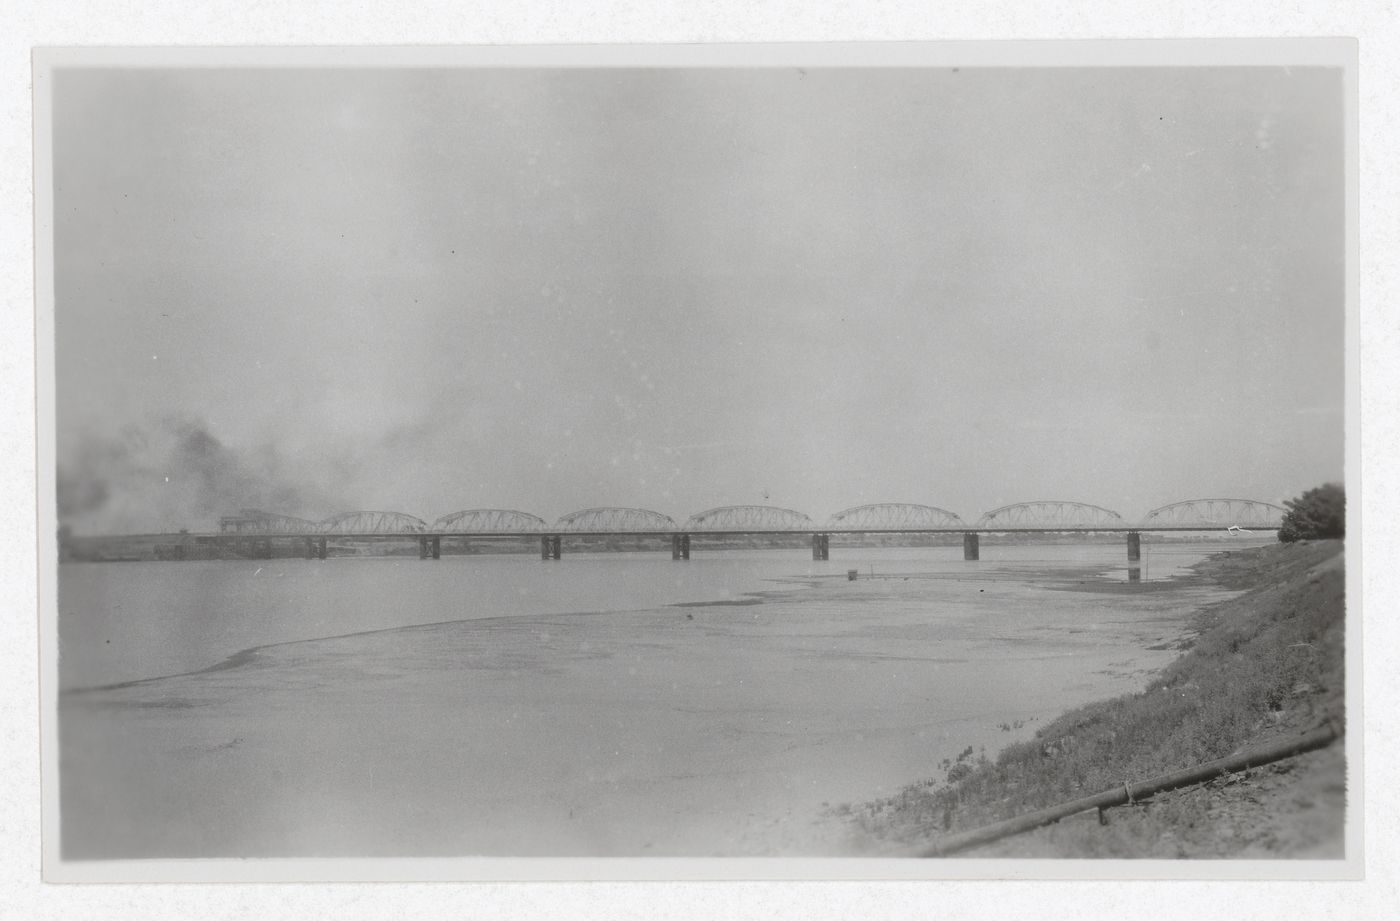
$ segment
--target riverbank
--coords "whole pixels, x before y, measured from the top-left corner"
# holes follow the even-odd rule
[[[1198,575],[1245,594],[1201,609],[1181,654],[1142,691],[1071,710],[1046,725],[1029,741],[1010,745],[994,759],[964,757],[943,764],[943,775],[910,786],[891,797],[832,809],[832,818],[846,824],[851,839],[870,853],[906,853],[928,847],[941,836],[973,829],[1084,796],[1229,755],[1242,748],[1298,734],[1324,725],[1344,726],[1344,559],[1341,541],[1320,541],[1218,553],[1194,567]],[[1332,747],[1109,811],[1103,826],[1093,812],[964,853],[972,857],[1088,857],[1133,858],[1291,857],[1342,858],[1346,767],[1341,742]]]

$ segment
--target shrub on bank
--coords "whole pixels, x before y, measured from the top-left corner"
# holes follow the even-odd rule
[[[1287,509],[1279,534],[1279,540],[1285,542],[1301,540],[1342,538],[1345,534],[1345,495],[1343,487],[1338,484],[1326,484],[1303,493],[1300,497],[1284,502]]]

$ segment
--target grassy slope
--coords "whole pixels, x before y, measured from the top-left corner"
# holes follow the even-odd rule
[[[945,832],[961,831],[1227,755],[1242,747],[1343,719],[1344,615],[1343,559],[1340,541],[1275,546],[1216,555],[1198,567],[1202,575],[1246,594],[1203,610],[1196,619],[1194,643],[1142,692],[1082,707],[1043,727],[1032,741],[1011,746],[996,758],[952,765],[946,777],[918,783],[889,798],[842,811],[854,835],[871,851],[898,851],[916,848]],[[969,854],[973,856],[1257,856],[1261,840],[1269,854],[1329,852],[1331,838],[1340,854],[1341,752],[1328,751],[1263,770],[1272,781],[1257,789],[1232,791],[1236,778],[1156,797],[1148,803],[1111,812],[1113,829],[1076,820]],[[1310,792],[1273,804],[1279,822],[1306,822],[1312,830],[1304,834],[1262,828],[1243,833],[1268,797],[1289,797],[1278,776],[1297,767]]]

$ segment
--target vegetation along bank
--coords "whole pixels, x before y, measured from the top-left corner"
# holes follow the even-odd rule
[[[890,798],[833,810],[863,850],[890,854],[918,852],[946,837],[1103,791],[1222,758],[1250,746],[1264,745],[1330,726],[1340,732],[1344,722],[1344,557],[1342,540],[1304,540],[1214,555],[1196,567],[1199,576],[1245,593],[1201,610],[1183,644],[1184,653],[1141,692],[1072,710],[1041,729],[1033,740],[1008,747],[995,758],[967,758],[945,766],[945,774],[910,786]],[[1095,814],[1091,812],[967,851],[969,857],[1341,857],[1345,808],[1345,763],[1340,740],[1325,748]]]

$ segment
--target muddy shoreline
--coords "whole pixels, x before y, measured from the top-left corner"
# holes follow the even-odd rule
[[[945,776],[910,785],[894,797],[838,807],[827,818],[844,823],[851,838],[873,852],[908,853],[948,835],[1026,813],[1111,784],[1109,777],[1143,777],[1323,725],[1344,727],[1344,567],[1341,542],[1327,541],[1217,553],[1195,565],[1188,581],[1208,581],[1242,594],[1202,607],[1179,644],[1184,654],[1161,671],[1144,692],[1076,708],[1042,727],[1030,742],[1009,746],[995,757],[944,764]],[[1328,748],[1149,799],[1098,817],[1080,817],[973,849],[966,857],[1342,858],[1346,804],[1344,747],[1339,741]],[[1234,684],[1247,689],[1220,702],[1210,699]],[[1202,699],[1177,707],[1176,696]]]

